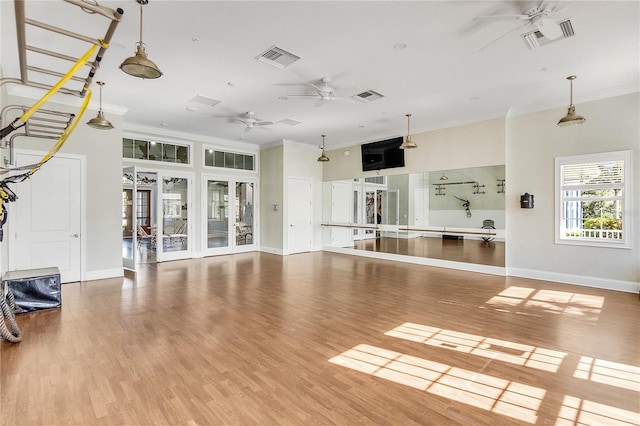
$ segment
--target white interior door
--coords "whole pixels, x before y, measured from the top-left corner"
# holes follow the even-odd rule
[[[312,247],[313,215],[312,188],[312,183],[311,179],[301,178],[288,178],[288,185],[288,253],[297,253],[310,251]]]
[[[9,270],[20,270],[51,267],[59,268],[62,282],[73,282],[82,280],[81,261],[81,237],[82,159],[69,157],[57,156],[50,160],[29,179],[15,185],[14,190],[20,199],[7,206],[9,213]],[[18,153],[16,157],[17,166],[22,166],[37,163],[43,155]]]

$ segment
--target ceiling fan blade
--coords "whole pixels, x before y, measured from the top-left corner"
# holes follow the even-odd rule
[[[300,94],[296,95],[287,95],[287,97],[317,97],[320,95],[316,94]]]
[[[266,121],[261,121],[254,123],[254,126],[263,126],[272,125],[273,123],[274,122]]]
[[[531,18],[527,15],[489,15],[485,16],[478,16],[473,19],[473,21],[480,20],[511,20],[518,19],[527,20]]]
[[[529,25],[529,23],[525,23],[524,25],[518,26],[510,30],[487,44],[478,50],[478,52],[480,52],[486,49],[492,45],[505,37],[513,32],[521,29]]]

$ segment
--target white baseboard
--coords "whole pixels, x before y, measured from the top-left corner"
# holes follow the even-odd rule
[[[94,271],[86,271],[84,281],[89,281],[103,279],[120,277],[124,276],[124,268],[115,268],[111,269]]]
[[[512,276],[557,282],[561,283],[601,289],[621,291],[636,294],[640,292],[640,283],[629,281],[615,280],[593,277],[544,271],[532,270],[516,268],[507,268],[507,275]]]
[[[260,251],[283,256],[300,253],[305,253],[303,252],[292,252],[288,250],[272,248],[270,247],[260,247]],[[309,252],[321,251],[323,250],[322,246],[314,246],[309,249]]]
[[[273,254],[280,255],[284,255],[284,253],[282,249],[280,249],[269,247],[261,246],[260,249],[260,251]]]

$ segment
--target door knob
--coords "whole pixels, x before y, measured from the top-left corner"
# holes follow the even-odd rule
[[[70,237],[78,238],[79,236],[79,234],[75,233],[77,234],[70,235]]]

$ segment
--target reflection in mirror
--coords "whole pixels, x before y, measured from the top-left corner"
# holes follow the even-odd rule
[[[420,257],[504,267],[505,235],[505,165],[492,166],[388,176],[377,176],[330,182],[325,182],[324,194],[328,204],[324,208],[324,244],[328,246]]]

